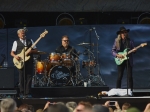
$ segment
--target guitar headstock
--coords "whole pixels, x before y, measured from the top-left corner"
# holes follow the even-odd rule
[[[143,47],[147,45],[147,43],[143,43],[139,46]]]
[[[48,32],[46,29],[45,30],[40,36],[41,37],[45,37],[45,36]]]

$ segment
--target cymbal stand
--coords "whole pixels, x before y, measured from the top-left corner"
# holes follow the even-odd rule
[[[75,67],[76,71],[76,77],[75,84],[77,85],[81,84],[82,86],[84,81],[83,78],[83,77],[80,70],[80,60],[79,62],[80,57],[76,54],[73,52],[71,52],[75,55],[77,55],[75,56],[79,59],[76,61],[74,60]]]
[[[80,61],[78,60],[74,63],[76,63],[76,85],[83,85],[84,80],[82,75],[80,71]]]
[[[37,78],[36,64],[37,64],[38,57],[36,58],[34,58],[34,76],[32,78],[32,87],[36,87],[34,86],[38,87],[39,85],[40,80],[38,76]]]
[[[41,79],[41,82],[43,79],[42,85],[47,87],[50,86],[50,78],[48,77],[47,68],[48,64],[47,66],[48,61],[46,60],[44,60],[44,75]]]
[[[92,70],[90,69],[92,69],[90,65],[90,63],[91,59],[95,60],[95,57],[92,51],[90,51],[90,49],[85,46],[84,46],[87,51],[88,56],[89,66],[86,67],[88,68],[86,68],[88,72],[88,79],[90,79],[90,75],[92,74]]]
[[[97,73],[98,71],[97,75],[100,80],[100,81],[104,86],[105,84],[105,83],[102,79],[100,75],[101,75],[100,72],[99,57],[98,59],[99,55],[99,41],[98,43],[99,38],[98,33],[97,35],[96,28],[94,26],[93,29],[95,33],[97,40],[97,70],[98,68]]]

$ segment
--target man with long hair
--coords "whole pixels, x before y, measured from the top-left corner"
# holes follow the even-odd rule
[[[131,30],[124,28],[126,27],[120,27],[120,29],[121,30],[117,31],[117,38],[115,40],[114,44],[112,48],[112,53],[115,58],[122,59],[124,58],[124,55],[123,55],[118,52],[122,52],[126,49],[127,51],[133,49],[135,53],[136,48],[135,50],[134,48],[134,43],[129,37],[128,32]],[[120,65],[117,65],[118,71],[118,76],[117,81],[116,88],[121,88],[121,81],[123,76],[124,70],[126,67],[127,69],[127,75],[128,73],[127,78],[129,83],[129,87],[132,91],[133,87],[133,81],[132,74],[133,60],[132,53],[126,56],[129,57],[128,59],[123,61]]]

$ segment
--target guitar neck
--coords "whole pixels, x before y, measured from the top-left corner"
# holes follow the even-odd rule
[[[25,53],[27,55],[38,42],[42,37],[39,37],[34,43]]]
[[[133,49],[138,49],[142,46],[140,45],[136,47],[128,52],[129,55],[131,53],[135,50]]]

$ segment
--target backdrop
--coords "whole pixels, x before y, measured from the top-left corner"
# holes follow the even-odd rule
[[[55,51],[56,48],[61,45],[61,37],[64,35],[68,35],[70,39],[70,45],[71,45],[80,53],[79,57],[81,73],[83,77],[88,77],[88,71],[84,68],[82,68],[82,63],[84,60],[88,60],[88,56],[84,54],[86,54],[86,50],[84,46],[78,45],[79,44],[83,42],[92,44],[92,46],[86,46],[94,55],[98,64],[99,64],[99,70],[97,65],[93,70],[94,74],[98,75],[100,72],[100,76],[105,83],[105,84],[111,88],[114,88],[116,84],[117,75],[117,68],[113,57],[111,52],[112,46],[116,37],[116,33],[122,25],[123,24],[120,25],[100,25],[88,26],[90,25],[84,26],[59,26],[37,27],[30,27],[26,28],[28,29],[27,35],[26,33],[27,38],[31,38],[35,41],[45,29],[48,30],[48,34],[38,42],[36,46],[37,46],[38,50],[41,51],[47,52],[47,54],[41,56],[42,60],[44,60],[48,58],[50,53]],[[133,70],[134,88],[149,88],[150,86],[150,49],[150,45],[149,47],[150,41],[150,25],[125,25],[126,28],[130,30],[129,34],[130,38],[134,40],[136,46],[146,42],[148,45],[142,48],[138,49],[138,50],[134,56],[134,66]],[[17,32],[18,28],[13,28],[9,29],[1,29],[0,32],[0,54],[4,54],[7,56],[8,66],[10,67],[14,67],[10,54],[13,42],[13,41],[18,39],[17,34]],[[126,74],[125,72],[123,79],[122,87],[125,88],[126,86]],[[18,80],[18,73],[15,67],[15,81],[17,84]],[[0,60],[2,60],[2,57],[0,57]]]

